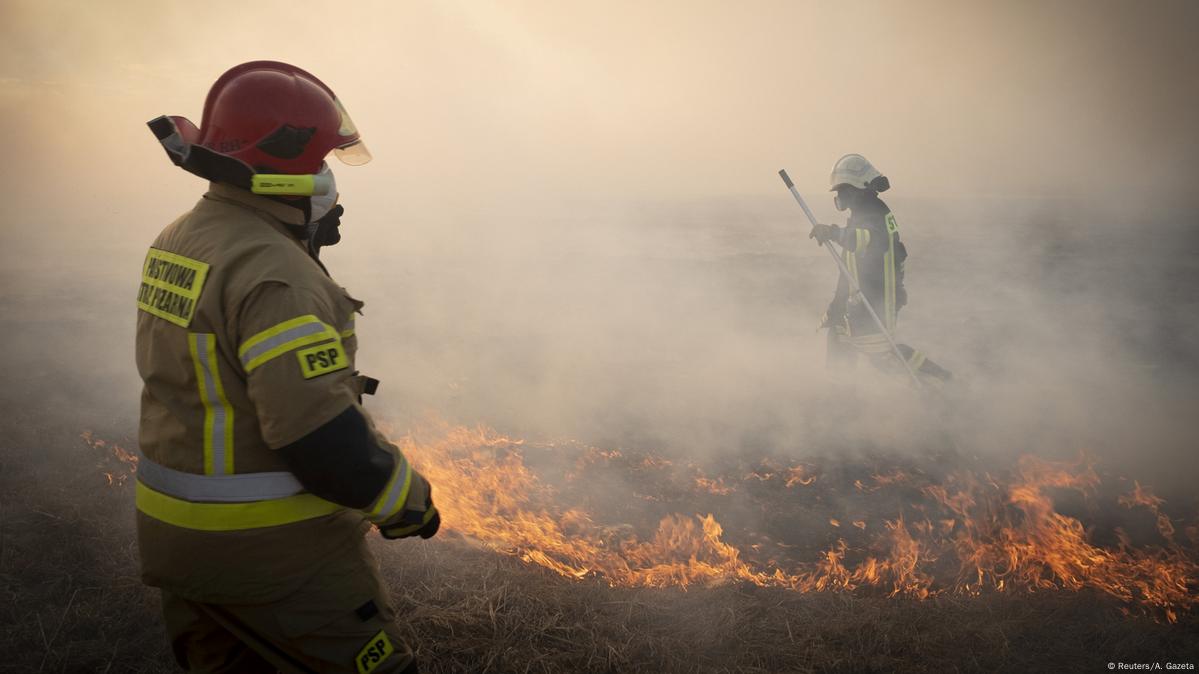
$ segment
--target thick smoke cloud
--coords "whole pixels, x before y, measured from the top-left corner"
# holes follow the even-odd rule
[[[1199,141],[1190,121],[1199,101],[1190,36],[1199,14],[1190,3],[1154,3],[1149,12],[1130,3],[756,3],[607,3],[586,8],[548,3],[366,4],[296,13],[290,5],[222,3],[202,12],[167,4],[82,5],[17,2],[4,5],[0,54],[0,139],[5,147],[4,288],[10,358],[22,362],[20,383],[60,381],[48,395],[65,408],[135,417],[138,384],[130,356],[136,271],[149,240],[201,194],[203,184],[170,166],[142,122],[162,113],[187,115],[198,123],[206,87],[228,66],[260,57],[295,62],[324,78],[344,100],[377,159],[363,168],[335,166],[346,212],[343,243],[324,256],[336,278],[367,303],[361,366],[385,381],[373,410],[407,423],[430,411],[463,422],[484,421],[516,433],[712,454],[766,448],[797,453],[883,448],[916,451],[951,439],[962,452],[1098,452],[1120,469],[1175,480],[1195,443],[1189,420],[1199,368],[1199,329],[1190,289],[1199,277],[1191,169]],[[863,152],[891,177],[887,195],[909,249],[909,305],[900,316],[905,338],[960,375],[952,405],[931,405],[866,372],[848,394],[823,368],[823,335],[815,332],[836,274],[774,173],[786,166],[823,220],[840,222],[825,191],[831,163],[846,152]]]

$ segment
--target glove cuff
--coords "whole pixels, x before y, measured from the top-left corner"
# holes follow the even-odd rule
[[[392,540],[420,534],[422,529],[429,525],[439,514],[435,506],[430,505],[427,510],[422,513],[415,511],[406,511],[395,524],[379,526],[380,534],[386,539]]]

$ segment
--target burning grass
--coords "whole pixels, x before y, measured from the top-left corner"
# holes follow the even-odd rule
[[[739,582],[800,592],[854,591],[924,599],[945,595],[977,596],[982,593],[1095,590],[1119,599],[1128,610],[1143,610],[1172,623],[1199,600],[1199,574],[1194,523],[1187,524],[1188,539],[1179,540],[1173,520],[1160,509],[1164,502],[1138,483],[1116,500],[1120,507],[1146,512],[1156,524],[1157,541],[1137,545],[1122,526],[1109,527],[1116,544],[1100,545],[1078,516],[1059,512],[1054,498],[1079,501],[1084,512],[1096,517],[1103,507],[1100,478],[1085,454],[1072,461],[1050,461],[1026,455],[1005,475],[954,468],[936,473],[892,464],[847,484],[827,468],[805,464],[780,467],[767,462],[726,475],[704,475],[698,467],[653,457],[558,446],[533,447],[489,431],[441,425],[402,438],[403,449],[435,486],[446,527],[492,548],[573,579],[595,577],[614,587],[685,587]],[[829,512],[827,528],[795,527],[806,519],[804,512]],[[732,509],[736,533],[730,535],[714,513]],[[574,460],[567,470],[554,469],[567,456]]]

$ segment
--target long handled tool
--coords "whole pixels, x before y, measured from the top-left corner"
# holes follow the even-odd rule
[[[841,257],[835,250],[831,241],[825,241],[823,246],[827,249],[849,284],[851,295],[856,294],[871,316],[891,347],[898,360],[902,363],[910,376],[917,390],[921,390],[923,386],[907,359],[902,354],[893,338],[849,271]],[[780,176],[813,226],[819,223],[811,211],[784,169],[779,171]]]

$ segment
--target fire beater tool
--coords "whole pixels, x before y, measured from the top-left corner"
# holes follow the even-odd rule
[[[849,272],[840,254],[838,254],[831,241],[825,241],[822,247],[826,248],[847,281],[849,285],[851,296],[855,294],[865,307],[881,332],[885,337],[892,350],[909,375],[916,389],[922,390],[923,386],[907,360],[902,354],[893,338],[853,277]],[[790,178],[784,168],[778,172],[785,184],[813,226],[819,223]]]

